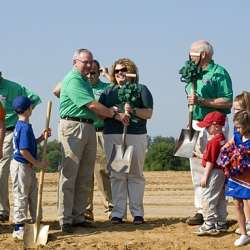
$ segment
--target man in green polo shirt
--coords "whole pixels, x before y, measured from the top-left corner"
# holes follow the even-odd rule
[[[97,151],[95,169],[95,177],[97,184],[98,188],[101,192],[103,196],[103,203],[106,210],[108,217],[110,214],[113,206],[112,204],[111,187],[109,174],[107,168],[107,164],[104,151],[104,143],[103,134],[104,122],[102,119],[96,118],[94,124],[96,130],[97,144]],[[91,84],[94,95],[96,100],[98,101],[101,95],[105,90],[111,86],[111,84],[103,82],[99,79],[100,75],[100,65],[97,60],[93,60],[93,65],[92,63],[91,71],[86,75],[88,79]],[[89,204],[85,214],[86,219],[92,220],[94,219],[93,210],[93,203],[94,181],[94,175],[93,177],[92,188],[92,192],[90,196]],[[109,73],[104,69],[102,69],[102,74],[109,80]]]
[[[204,168],[201,165],[201,160],[200,158],[205,148],[208,138],[207,130],[201,129],[196,125],[198,121],[202,120],[209,112],[218,111],[222,113],[226,116],[229,114],[232,106],[233,96],[232,84],[231,79],[227,71],[221,66],[217,64],[216,65],[212,59],[213,55],[213,47],[208,41],[202,40],[192,43],[190,50],[190,59],[202,68],[203,72],[202,79],[197,81],[195,92],[192,88],[192,84],[189,84],[186,89],[188,94],[188,104],[194,105],[193,118],[193,129],[200,131],[198,140],[195,149],[195,157],[190,158],[190,166],[193,184],[194,186],[194,202],[196,210],[195,216],[188,218],[187,223],[190,225],[199,225],[203,223],[202,206],[201,196],[202,188],[200,185],[200,177],[202,176]],[[227,118],[224,128],[224,132],[226,139],[228,136],[229,128]]]
[[[62,232],[69,233],[73,233],[73,226],[87,226],[84,215],[88,202],[89,195],[91,191],[91,185],[94,171],[94,167],[96,155],[96,132],[93,123],[97,114],[105,118],[107,117],[116,119],[126,124],[129,122],[129,117],[123,113],[117,113],[112,109],[107,108],[95,100],[91,86],[86,77],[86,75],[90,72],[93,60],[92,54],[89,50],[83,49],[78,49],[73,56],[73,68],[66,76],[63,81],[60,92],[60,117],[59,134],[62,147],[62,160],[61,164],[59,186],[58,213],[60,226]]]
[[[13,151],[13,147],[12,143],[13,133],[16,122],[18,118],[12,107],[12,101],[18,96],[26,96],[30,98],[34,107],[41,102],[40,97],[34,94],[23,86],[15,82],[5,79],[0,75],[0,100],[3,105],[5,112],[5,136],[3,146],[3,157],[0,161],[0,221],[9,221],[9,200],[8,183],[10,167],[10,162],[12,157]]]

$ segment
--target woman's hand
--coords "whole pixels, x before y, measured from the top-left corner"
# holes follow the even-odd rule
[[[130,114],[132,113],[132,108],[129,103],[125,103],[124,109],[125,111],[125,113]]]
[[[117,116],[116,114],[115,119],[123,123],[124,126],[128,126],[129,124],[130,119],[130,115],[125,113],[117,113]]]

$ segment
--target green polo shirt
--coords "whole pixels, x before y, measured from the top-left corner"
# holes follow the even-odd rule
[[[96,101],[99,101],[99,99],[102,93],[113,84],[103,82],[100,80],[95,84],[91,84],[92,88],[95,98]],[[94,124],[95,128],[100,128],[104,127],[104,121],[101,119],[96,118]]]
[[[30,98],[34,108],[37,104],[41,103],[41,101],[40,97],[36,95],[29,90],[27,89],[23,86],[15,82],[7,80],[1,77],[0,78],[0,100],[2,103],[5,110],[5,115],[6,113],[5,120],[5,124],[6,128],[14,127],[18,118],[16,113],[15,112],[12,107],[12,103],[14,99],[18,96],[26,96]]]
[[[203,75],[202,79],[197,81],[196,90],[196,95],[201,98],[210,99],[223,98],[229,101],[233,101],[233,97],[232,82],[230,77],[227,71],[221,66],[211,61],[207,68],[203,70]],[[232,111],[229,109],[219,109],[195,105],[193,113],[193,120],[202,120],[208,112],[218,111],[228,115]],[[192,94],[192,84],[189,84],[186,89],[189,96]]]
[[[95,113],[87,108],[86,104],[90,103],[95,100],[93,92],[90,84],[85,77],[81,75],[77,69],[73,68],[66,76],[63,81],[60,94],[60,117],[62,118],[67,116],[69,117],[90,119],[94,120],[96,117]]]

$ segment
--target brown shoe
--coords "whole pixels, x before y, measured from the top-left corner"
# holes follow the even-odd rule
[[[0,221],[3,222],[8,222],[9,220],[9,216],[7,215],[0,214]]]
[[[187,224],[190,225],[202,225],[204,221],[203,219],[203,215],[200,213],[196,213],[193,217],[189,217],[186,221]]]

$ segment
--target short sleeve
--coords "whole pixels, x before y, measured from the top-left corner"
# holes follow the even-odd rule
[[[144,85],[142,85],[141,95],[142,103],[144,107],[144,108],[148,108],[153,109],[153,98],[151,93],[148,88]]]
[[[215,166],[216,164],[217,158],[218,158],[221,146],[220,142],[216,140],[217,141],[213,141],[213,143],[209,142],[208,143],[206,147],[205,151],[203,155],[203,159],[202,162],[210,162],[214,164]]]
[[[232,82],[230,77],[228,73],[224,68],[221,72],[217,73],[215,73],[217,83],[218,83],[217,95],[218,97],[222,97],[227,100],[230,101],[234,100],[233,99],[233,95]]]

